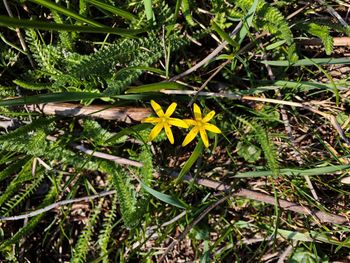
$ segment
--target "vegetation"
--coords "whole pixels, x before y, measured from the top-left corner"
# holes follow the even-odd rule
[[[316,1],[312,2],[265,0],[164,1],[160,0],[126,1],[96,0],[63,1],[35,0],[15,2],[3,0],[0,37],[0,262],[176,262],[180,261],[223,262],[343,262],[349,261],[348,206],[350,158],[349,67],[350,60],[348,54],[350,30],[346,23],[347,5],[341,1]]]

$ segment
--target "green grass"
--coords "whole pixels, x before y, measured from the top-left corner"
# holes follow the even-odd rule
[[[0,262],[55,262],[159,262],[165,258],[169,261],[230,262],[320,262],[347,262],[350,243],[349,228],[347,223],[350,168],[350,148],[345,137],[350,134],[348,60],[344,47],[335,45],[334,38],[349,36],[349,29],[333,18],[326,6],[311,3],[306,6],[299,1],[265,1],[261,0],[213,1],[108,1],[104,0],[64,1],[31,0],[27,2],[10,2],[11,15],[0,15],[0,183]],[[171,144],[164,129],[151,143],[148,136],[155,125],[138,121],[138,115],[152,109],[150,100],[155,100],[165,111],[173,101],[178,104],[170,118],[192,119],[194,101],[204,116],[215,110],[215,116],[208,122],[221,130],[221,135],[208,132],[209,148],[204,146],[200,132],[188,146],[182,148],[181,143],[193,127],[185,128],[171,127],[176,143]],[[103,105],[106,110],[95,112],[97,117],[82,116],[64,117],[66,102],[94,109],[95,105]],[[202,61],[204,65],[175,81],[169,81]],[[334,10],[345,19],[346,14],[339,3],[331,3]],[[317,46],[306,45],[303,38],[319,38]],[[222,42],[226,43],[214,58],[206,59]],[[40,112],[44,104],[52,109],[53,117]],[[107,117],[114,109],[117,116]],[[37,103],[39,108],[36,112],[31,111]],[[215,128],[205,125],[207,131]]]

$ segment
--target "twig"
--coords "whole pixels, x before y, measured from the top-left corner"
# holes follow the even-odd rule
[[[22,215],[7,217],[0,217],[0,221],[11,221],[25,219],[36,216],[43,213],[51,210],[57,207],[83,201],[86,202],[101,197],[114,194],[116,193],[116,190],[112,190],[110,191],[105,191],[94,195],[82,197],[80,198],[71,199],[60,201],[57,202],[45,207]]]
[[[189,231],[203,219],[209,212],[228,199],[229,195],[226,195],[217,201],[213,204],[207,207],[193,222],[189,224],[181,234],[169,245],[163,254],[157,262],[162,263],[169,251],[171,251],[175,245],[179,243],[183,238],[185,238]]]
[[[213,78],[228,64],[232,61],[231,60],[227,60],[218,67],[215,71],[201,86],[197,91],[197,92],[193,97],[190,102],[189,101],[188,107],[192,107],[191,106],[196,99],[198,95],[198,93],[202,91]]]
[[[201,61],[194,66],[190,68],[184,72],[176,76],[172,77],[169,81],[175,81],[188,75],[195,71],[204,65],[219,54],[225,47],[228,43],[227,41],[223,41],[217,48]],[[238,33],[238,32],[242,26],[242,22],[240,22],[235,28],[230,35],[231,37]]]
[[[143,165],[143,163],[132,160],[125,158],[112,155],[88,149],[81,145],[78,145],[73,143],[72,142],[71,147],[85,153],[86,154],[99,158],[115,162],[115,163],[123,165],[128,165],[138,167],[142,167]],[[46,137],[48,140],[55,141],[57,140],[57,137],[51,136],[50,135]]]
[[[148,108],[121,107],[111,107],[100,105],[96,105],[84,106],[79,104],[69,103],[45,103],[47,104],[27,105],[29,110],[32,111],[39,112],[50,115],[55,115],[71,117],[78,116],[87,116],[95,118],[99,118],[107,120],[112,120],[130,123],[134,121],[140,121],[145,118],[149,116],[152,112],[152,110]]]

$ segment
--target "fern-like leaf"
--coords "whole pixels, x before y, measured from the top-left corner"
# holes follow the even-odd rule
[[[30,183],[16,193],[16,195],[9,200],[2,206],[1,207],[1,215],[4,216],[8,216],[11,212],[14,209],[18,206],[24,203],[25,199],[26,200],[38,189],[45,177],[45,176],[42,170],[39,174],[37,170],[36,173],[36,177],[33,178]]]
[[[41,68],[42,72],[46,72],[49,77],[55,78],[59,75],[61,75],[61,73],[56,67],[59,63],[62,57],[62,53],[58,49],[51,45],[47,45],[39,39],[37,32],[33,29],[27,29],[26,32],[27,43],[29,43],[29,48],[35,60]]]
[[[108,245],[110,241],[110,236],[111,236],[114,223],[114,219],[116,218],[116,212],[118,197],[117,195],[114,195],[112,200],[111,207],[111,208],[108,213],[104,219],[103,227],[100,232],[99,235],[98,242],[100,249],[100,257],[102,258],[102,262],[106,263],[110,262],[108,259]]]
[[[98,217],[101,212],[102,206],[104,199],[102,198],[99,202],[99,204],[93,209],[92,214],[89,218],[87,223],[75,246],[73,254],[71,261],[73,263],[77,263],[86,262],[86,257],[91,248],[90,247],[91,243],[91,239],[93,235],[98,219]]]
[[[326,54],[329,55],[332,53],[333,49],[333,38],[334,37],[330,36],[330,29],[329,27],[324,25],[320,25],[316,23],[312,23],[312,22],[302,26],[307,30],[308,33],[321,39],[322,42],[325,48]]]
[[[268,166],[271,170],[273,174],[276,178],[279,174],[279,167],[277,157],[277,153],[274,146],[271,142],[267,132],[262,126],[258,125],[253,125],[255,131],[256,137],[258,140],[264,153]]]
[[[7,239],[0,243],[0,252],[5,251],[12,245],[19,242],[24,236],[28,236],[30,233],[37,225],[45,215],[45,213],[36,216],[29,220],[27,224],[18,231],[11,237]],[[39,209],[47,206],[53,203],[57,197],[58,195],[57,189],[56,185],[52,185],[48,193],[41,204],[38,208]],[[56,180],[56,184],[60,184],[60,183],[62,179],[62,175],[59,175]]]
[[[10,197],[17,193],[18,190],[25,182],[30,181],[33,179],[31,172],[32,164],[34,159],[30,159],[24,166],[20,172],[8,185],[6,189],[0,196],[0,207],[6,202],[7,202]],[[41,169],[40,167],[37,169]]]
[[[29,132],[34,131],[41,128],[48,128],[51,123],[56,119],[52,118],[39,118],[37,119],[32,121],[31,123],[21,127],[7,134],[0,136],[0,142],[2,141],[6,141],[15,139],[16,140],[20,137],[24,135],[28,135]]]
[[[281,12],[276,8],[271,6],[263,0],[259,0],[256,11],[255,20],[259,28],[262,28],[268,31],[272,34],[277,36],[280,39],[286,40],[289,45],[293,43],[293,35],[285,18]],[[253,4],[255,0],[237,0],[236,5],[246,12]]]
[[[114,188],[115,188],[118,196],[122,217],[126,225],[130,227],[135,226],[139,221],[142,215],[137,209],[136,193],[134,187],[130,182],[123,168],[113,163],[103,162],[101,166],[100,170],[109,174],[112,175]]]

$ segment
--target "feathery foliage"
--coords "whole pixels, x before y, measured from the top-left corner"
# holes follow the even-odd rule
[[[24,204],[24,201],[31,197],[39,187],[42,183],[45,177],[45,175],[43,171],[42,170],[38,171],[37,169],[34,179],[29,181],[28,184],[23,187],[18,191],[17,190],[16,195],[11,198],[2,205],[0,211],[1,216],[8,216],[11,212],[13,210],[18,206]],[[12,183],[16,184],[16,181]]]
[[[29,220],[27,224],[20,229],[14,234],[9,238],[1,242],[0,243],[0,251],[8,250],[9,246],[13,244],[17,243],[23,238],[29,235],[29,233],[35,229],[35,228],[41,221],[45,215],[44,213],[39,215],[38,215]],[[52,185],[49,191],[46,195],[43,201],[39,207],[38,205],[38,209],[49,205],[53,203],[57,197],[58,194],[56,185]],[[62,174],[58,176],[55,182],[57,184],[61,183],[62,178]]]
[[[277,157],[277,153],[274,146],[271,142],[268,135],[267,131],[260,125],[254,125],[253,123],[253,128],[254,128],[257,139],[260,144],[267,162],[269,168],[272,171],[273,175],[277,177],[279,174],[279,167]]]
[[[283,15],[279,10],[263,0],[259,0],[256,10],[255,20],[258,28],[262,28],[267,31],[274,35],[278,38],[286,41],[290,46],[294,42],[293,38],[293,34],[289,27],[288,23]],[[247,12],[254,2],[254,0],[237,0],[234,4],[245,12]]]
[[[100,256],[102,259],[102,263],[106,263],[110,262],[108,258],[108,253],[109,255],[108,248],[110,241],[111,243],[111,238],[114,222],[116,218],[117,214],[117,206],[118,196],[114,194],[108,213],[104,218],[104,221],[101,229],[99,233],[98,242],[98,243],[100,250]]]
[[[124,222],[128,227],[132,227],[136,225],[139,221],[142,215],[138,210],[137,203],[136,194],[134,186],[131,184],[130,179],[126,173],[123,168],[114,164],[107,162],[102,162],[100,170],[113,176],[112,177],[114,187],[117,193],[121,212]]]
[[[77,242],[73,251],[73,255],[71,261],[72,263],[76,263],[87,262],[86,257],[90,250],[92,245],[91,242],[92,237],[94,233],[94,229],[96,228],[96,224],[98,223],[98,218],[101,212],[102,206],[104,199],[102,198],[99,202],[97,206],[92,210],[92,213],[89,218],[84,229],[81,234]]]
[[[317,24],[317,23],[312,22],[303,25],[303,29],[304,27],[308,33],[321,39],[321,40],[323,44],[327,55],[329,55],[332,53],[333,49],[333,38],[330,34],[330,29],[328,26],[322,25]]]

